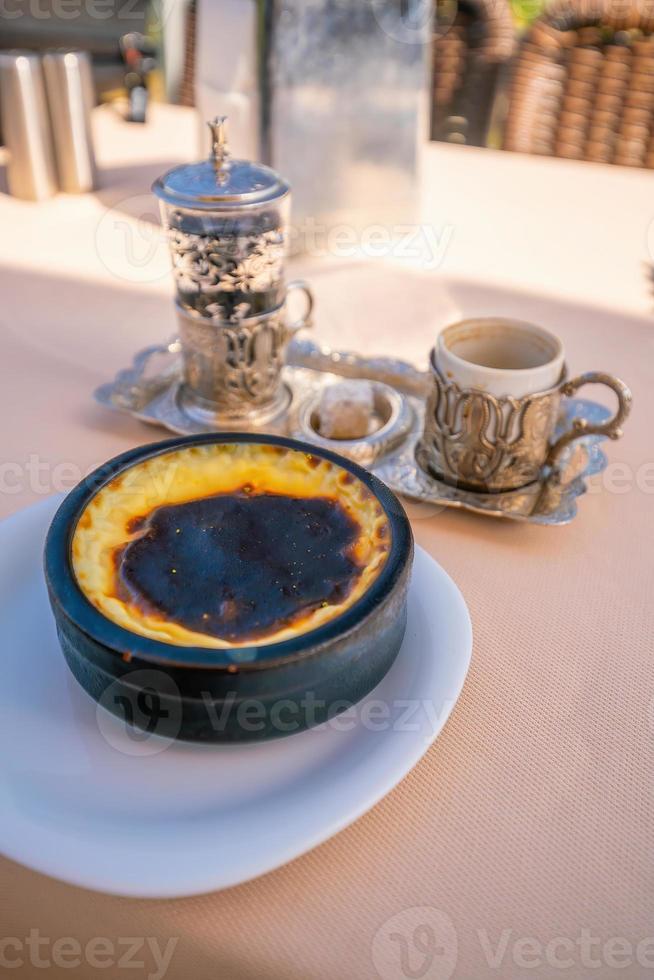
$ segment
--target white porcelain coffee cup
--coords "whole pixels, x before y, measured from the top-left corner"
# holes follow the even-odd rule
[[[454,382],[461,389],[473,388],[484,391],[498,398],[509,396],[515,398],[550,389],[559,383],[564,371],[564,348],[559,338],[541,327],[526,322],[496,317],[463,320],[446,328],[438,336],[434,354],[437,366],[445,381]]]

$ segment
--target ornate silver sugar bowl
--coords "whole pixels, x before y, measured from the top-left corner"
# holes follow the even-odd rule
[[[285,412],[290,397],[280,378],[287,344],[294,331],[309,325],[313,299],[305,283],[285,283],[285,261],[288,243],[291,193],[288,183],[270,167],[230,157],[227,146],[224,117],[211,121],[212,150],[208,160],[176,167],[159,178],[151,188],[160,201],[162,219],[171,250],[184,369],[183,405],[189,414],[223,427],[269,422]],[[291,324],[287,310],[287,297],[292,289],[305,292],[305,312]]]

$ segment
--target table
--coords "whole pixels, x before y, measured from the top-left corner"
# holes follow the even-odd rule
[[[294,262],[296,272],[310,277],[317,299],[317,333],[324,342],[424,360],[438,328],[462,315],[497,313],[529,318],[554,329],[564,338],[571,369],[608,369],[623,377],[634,389],[635,407],[623,440],[608,447],[611,465],[580,504],[579,519],[562,529],[523,526],[409,504],[415,537],[454,577],[468,601],[475,630],[473,663],[463,694],[442,734],[413,772],[365,817],[309,854],[255,881],[224,892],[177,901],[134,901],[85,892],[0,859],[0,937],[92,938],[177,937],[168,980],[308,980],[503,977],[614,977],[643,978],[654,965],[652,902],[654,722],[652,514],[654,475],[651,435],[654,345],[647,244],[653,174],[432,145],[424,151],[422,221],[452,234],[436,269],[394,260],[303,258]],[[171,287],[147,187],[165,166],[195,155],[196,120],[189,110],[157,106],[147,128],[129,127],[108,107],[94,119],[103,177],[97,194],[32,205],[2,197],[0,255],[3,437],[0,464],[0,515],[7,515],[45,494],[68,488],[95,463],[165,433],[94,405],[90,393],[144,346],[174,332]],[[126,969],[74,971],[53,966],[46,976],[125,977]],[[138,976],[156,973],[147,949]],[[33,977],[29,964],[13,975]]]

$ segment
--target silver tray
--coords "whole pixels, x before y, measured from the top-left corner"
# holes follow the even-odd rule
[[[328,447],[366,466],[397,493],[436,507],[453,507],[495,517],[546,525],[568,524],[577,513],[577,498],[587,491],[587,479],[605,469],[607,460],[599,445],[603,437],[591,436],[577,440],[564,457],[557,481],[544,474],[543,480],[516,490],[499,493],[476,493],[446,484],[423,471],[416,463],[415,452],[422,431],[428,375],[405,362],[384,358],[365,358],[356,354],[322,349],[311,340],[297,339],[289,347],[289,363],[283,370],[283,379],[291,394],[287,415],[264,428]],[[183,407],[180,346],[177,340],[144,349],[136,355],[130,368],[120,371],[114,380],[97,389],[94,396],[101,405],[128,413],[141,420],[183,434],[197,434],[227,427],[189,416]],[[376,400],[384,408],[381,428],[362,439],[349,441],[323,439],[312,426],[312,409],[322,387],[344,377],[373,381]],[[577,417],[594,423],[604,421],[611,413],[598,403],[583,399],[565,399],[559,424],[561,432]],[[257,427],[242,424],[238,427],[257,431]]]

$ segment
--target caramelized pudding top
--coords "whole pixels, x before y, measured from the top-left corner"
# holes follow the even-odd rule
[[[274,445],[236,442],[193,446],[171,451],[135,464],[100,490],[84,509],[72,538],[72,565],[83,594],[109,619],[135,633],[177,645],[223,648],[261,645],[286,640],[314,629],[344,612],[367,590],[385,564],[390,544],[390,524],[378,500],[358,478],[341,467],[318,456]]]

